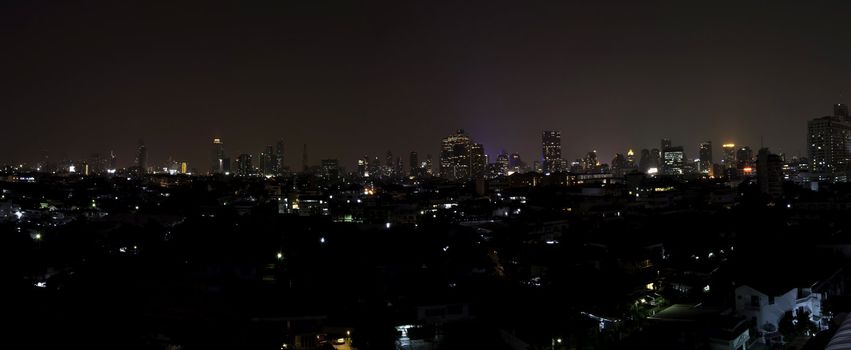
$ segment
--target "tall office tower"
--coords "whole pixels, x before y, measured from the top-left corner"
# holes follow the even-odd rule
[[[411,151],[409,157],[409,165],[410,169],[409,176],[413,176],[416,177],[421,176],[420,171],[419,173],[420,165],[420,164],[418,160],[418,153],[415,151]]]
[[[664,154],[667,148],[668,148],[672,147],[672,143],[670,139],[666,138],[662,138],[660,144],[660,159],[664,161],[665,156]]]
[[[303,146],[302,168],[303,172],[307,172],[309,169],[308,156],[307,149],[307,145],[306,142]]]
[[[262,164],[261,168],[264,175],[273,175],[277,174],[277,170],[275,153],[272,145],[267,145],[263,154],[262,157],[263,164]]]
[[[650,152],[650,156],[651,164],[650,168],[656,168],[660,173],[662,170],[662,166],[663,166],[662,162],[661,153],[659,149],[653,148]]]
[[[284,162],[284,140],[279,140],[275,146],[275,157],[274,161],[275,165],[274,174],[277,175],[282,175],[285,169]]]
[[[623,177],[627,168],[628,168],[628,163],[627,159],[625,155],[618,152],[611,162],[611,171],[613,176],[618,177]]]
[[[395,166],[394,175],[398,177],[403,177],[405,173],[404,170],[404,161],[403,161],[401,156],[397,156],[396,158],[396,162]]]
[[[626,161],[627,166],[631,168],[634,168],[638,165],[636,161],[636,157],[634,151],[631,149],[629,149],[626,155]]]
[[[674,146],[669,146],[664,153],[663,173],[667,175],[680,175],[684,174],[685,158],[685,154],[683,150],[683,147],[679,146],[673,147]]]
[[[143,141],[139,139],[139,145],[137,149],[137,153],[136,157],[135,162],[136,167],[138,168],[140,173],[147,173],[147,158],[148,156],[146,147]]]
[[[466,179],[470,177],[471,173],[470,165],[471,161],[470,153],[472,144],[470,137],[465,134],[463,130],[459,129],[456,133],[447,137],[442,140],[442,145],[440,159],[440,176],[444,178],[455,180],[456,179]]]
[[[225,158],[225,154],[224,145],[220,138],[214,138],[212,144],[211,159],[210,174],[220,174],[226,171],[224,166]]]
[[[358,160],[357,163],[357,175],[361,177],[368,177],[369,175],[368,165],[369,161],[368,156],[365,155],[363,158]]]
[[[561,138],[560,131],[546,130],[542,132],[542,149],[543,171],[546,173],[554,173],[562,170],[561,145]]]
[[[849,113],[848,106],[844,104],[838,103],[840,104],[836,104],[833,106],[834,116],[837,117],[844,118],[846,122],[849,117]]]
[[[509,160],[509,166],[510,170],[508,171],[515,173],[522,173],[526,165],[525,164],[521,158],[520,154],[515,152],[516,153],[511,153]]]
[[[391,151],[389,150],[388,150],[385,156],[385,165],[383,171],[384,176],[392,176],[394,171],[394,159]]]
[[[727,143],[722,145],[723,155],[722,164],[725,169],[732,169],[736,167],[736,145],[732,143]]]
[[[487,159],[484,148],[482,144],[475,143],[470,146],[470,176],[477,178],[484,176],[487,164]]]
[[[783,162],[780,156],[769,152],[768,148],[761,148],[757,157],[757,178],[760,189],[761,192],[770,196],[779,197],[782,193],[783,169]]]
[[[428,176],[433,176],[434,174],[432,156],[431,154],[427,154],[426,159],[427,160],[422,163],[422,167],[426,170],[425,171]]]
[[[810,170],[813,174],[814,179],[841,182],[846,182],[848,178],[848,173],[851,168],[851,122],[847,116],[847,106],[837,104],[834,108],[834,115],[813,119],[808,122],[807,149],[810,162]]]
[[[118,159],[114,151],[111,150],[110,152],[109,167],[108,172],[111,173],[115,173],[116,170],[118,166]]]
[[[597,167],[599,164],[597,157],[596,150],[593,151],[589,152],[588,152],[586,156],[582,161],[583,165],[583,170],[587,172],[592,172],[597,169]]]
[[[651,154],[649,150],[645,148],[646,149],[642,149],[640,158],[639,163],[639,171],[643,173],[647,173],[650,168],[654,168],[652,161]]]
[[[713,162],[712,151],[712,141],[705,141],[699,145],[699,172],[704,175],[708,175],[710,174]]]
[[[321,162],[322,175],[325,179],[330,181],[334,181],[338,179],[340,174],[339,167],[339,163],[337,159],[323,159]]]
[[[240,176],[248,176],[253,175],[254,171],[252,163],[252,154],[240,154],[237,159],[237,174]]]
[[[369,167],[368,170],[370,174],[370,176],[375,177],[381,177],[381,168],[380,164],[381,164],[378,156],[375,156],[372,161],[368,162]]]
[[[505,175],[505,176],[509,175],[510,169],[510,159],[508,154],[504,150],[497,156],[496,160],[497,172],[501,175]]]
[[[736,163],[737,163],[736,167],[742,174],[746,168],[751,168],[752,172],[753,164],[753,153],[752,149],[748,146],[741,146],[736,152]]]

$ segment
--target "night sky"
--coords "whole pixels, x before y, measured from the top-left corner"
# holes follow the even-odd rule
[[[229,2],[115,1],[9,1],[0,2],[0,116],[3,126],[0,141],[0,161],[36,161],[45,149],[53,159],[89,157],[90,153],[116,151],[123,167],[132,164],[137,139],[145,139],[153,164],[172,156],[206,172],[212,137],[222,137],[229,155],[260,152],[263,146],[284,138],[290,167],[300,168],[302,143],[307,143],[311,163],[334,156],[350,169],[362,154],[383,155],[389,149],[406,160],[409,151],[437,156],[441,137],[464,127],[493,156],[502,149],[519,152],[528,161],[539,158],[541,129],[562,130],[564,157],[571,160],[594,148],[607,163],[617,151],[658,147],[660,137],[669,137],[694,158],[699,141],[713,140],[717,162],[721,143],[729,141],[758,148],[761,139],[776,152],[803,154],[807,119],[829,114],[833,103],[851,100],[851,2],[751,1],[747,6],[737,2],[657,1],[599,1],[597,5],[522,1],[441,2],[431,1],[233,1]]]

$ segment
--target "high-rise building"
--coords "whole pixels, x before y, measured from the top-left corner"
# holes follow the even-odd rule
[[[337,159],[323,159],[321,162],[322,173],[323,177],[327,180],[333,181],[338,179],[340,174],[339,173],[339,163]]]
[[[510,163],[510,159],[508,154],[504,150],[496,157],[496,166],[497,170],[496,172],[500,175],[506,176],[509,175]]]
[[[713,162],[712,151],[712,141],[706,141],[699,144],[699,172],[704,175],[709,175],[711,171]]]
[[[736,167],[741,174],[746,174],[753,171],[753,150],[748,146],[743,146],[738,148],[736,152]],[[750,171],[746,170],[750,167]]]
[[[369,159],[367,155],[363,155],[365,156],[363,158],[358,160],[357,165],[357,175],[363,177],[369,177]]]
[[[454,180],[459,179],[468,179],[471,175],[471,158],[470,154],[472,143],[470,137],[465,134],[463,130],[459,129],[456,133],[447,137],[442,140],[442,145],[440,159],[440,177]]]
[[[274,173],[276,175],[282,175],[285,169],[284,162],[284,144],[283,140],[279,140],[275,146],[275,157],[274,162],[275,166]]]
[[[668,175],[683,175],[685,172],[684,168],[685,164],[685,153],[682,146],[669,146],[664,152],[663,174]]]
[[[561,138],[560,131],[548,130],[542,131],[542,149],[543,171],[547,173],[554,173],[562,170],[561,143]]]
[[[848,173],[851,168],[851,119],[848,115],[848,107],[838,103],[834,108],[834,115],[813,119],[808,122],[808,157],[810,161],[810,169],[813,174],[814,179],[844,182],[848,180]]]
[[[416,151],[412,151],[409,155],[409,165],[410,169],[409,176],[418,177],[422,175],[419,170],[420,168],[420,164],[418,160],[418,154]]]
[[[384,175],[389,177],[393,175],[394,171],[394,160],[392,152],[388,150],[385,155],[385,164],[383,173]]]
[[[657,168],[653,162],[650,151],[646,148],[642,149],[641,154],[639,161],[639,171],[642,173],[646,173],[652,168]]]
[[[727,143],[722,145],[723,155],[722,164],[725,169],[732,169],[736,167],[736,145],[732,143]]]
[[[237,159],[237,174],[240,176],[250,176],[254,174],[254,169],[252,163],[252,154],[240,154]]]
[[[425,160],[422,164],[423,169],[424,168],[427,175],[430,176],[434,175],[433,165],[432,156],[431,154],[427,154],[426,161]]]
[[[224,144],[220,138],[214,138],[212,143],[211,160],[210,172],[213,174],[220,174],[225,172],[225,155]]]
[[[272,145],[266,145],[264,152],[261,153],[260,163],[260,169],[263,175],[272,175],[276,174],[275,169],[275,157],[274,150]]]
[[[135,161],[135,165],[139,170],[140,173],[147,173],[147,158],[148,156],[146,147],[143,141],[139,139],[139,145],[137,149],[137,153]]]
[[[834,116],[847,119],[848,117],[849,119],[849,113],[848,106],[840,103],[833,106]]]
[[[478,178],[484,176],[487,164],[487,159],[484,148],[482,144],[475,143],[470,145],[470,173],[471,177]]]
[[[515,152],[516,153],[511,153],[509,160],[509,169],[510,173],[519,173],[523,172],[526,165],[521,158],[520,154]]]
[[[627,165],[631,168],[633,168],[637,166],[636,157],[634,151],[631,149],[627,150],[626,159]]]
[[[761,192],[770,196],[779,197],[782,193],[783,169],[783,161],[780,156],[769,152],[767,148],[761,148],[757,157],[757,178],[760,189]]]
[[[599,163],[597,157],[596,150],[588,152],[586,156],[582,161],[583,165],[583,170],[586,172],[592,172],[596,170]]]

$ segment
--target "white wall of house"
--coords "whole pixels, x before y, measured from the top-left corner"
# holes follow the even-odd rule
[[[755,317],[757,327],[761,330],[765,330],[768,324],[772,325],[774,330],[778,329],[779,322],[783,317],[786,312],[791,312],[796,316],[798,308],[805,308],[811,315],[811,319],[817,318],[821,316],[821,295],[817,293],[811,293],[810,288],[803,288],[804,297],[798,300],[798,288],[792,288],[788,291],[780,295],[771,297],[747,285],[743,285],[736,288],[736,312],[746,317],[750,320]]]

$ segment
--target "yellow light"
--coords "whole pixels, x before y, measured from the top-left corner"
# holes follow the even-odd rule
[[[731,143],[726,143],[728,144],[723,144],[722,147],[725,148],[734,148],[735,146],[735,144]]]

